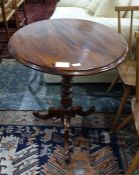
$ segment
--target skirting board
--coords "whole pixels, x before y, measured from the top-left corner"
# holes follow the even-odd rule
[[[108,71],[98,74],[86,76],[78,76],[74,77],[73,82],[76,83],[94,83],[92,82],[97,83],[108,83],[112,82],[116,75],[117,75],[117,70],[115,69],[111,69],[113,70]],[[46,83],[60,83],[61,81],[61,76],[54,75],[50,74],[44,74],[44,79]]]

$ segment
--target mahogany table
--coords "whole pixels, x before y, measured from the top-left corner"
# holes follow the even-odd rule
[[[15,33],[11,38],[8,45],[10,53],[20,62],[25,65],[29,67],[43,72],[52,74],[61,75],[63,79],[62,81],[61,108],[51,108],[45,113],[47,114],[42,114],[36,111],[34,114],[37,117],[45,118],[47,119],[53,117],[61,118],[64,125],[65,152],[69,157],[69,145],[68,140],[70,119],[77,114],[83,116],[89,115],[90,113],[94,112],[94,108],[92,107],[87,111],[83,111],[81,106],[72,106],[72,80],[74,76],[81,76],[99,73],[106,71],[115,67],[119,65],[123,61],[127,54],[128,47],[126,42],[120,34],[104,25],[89,21],[73,19],[55,19],[51,20],[46,20],[33,23],[22,28]]]

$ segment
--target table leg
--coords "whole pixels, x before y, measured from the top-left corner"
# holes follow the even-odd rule
[[[94,112],[94,107],[91,107],[89,110],[85,111],[84,112],[81,106],[77,106],[73,107],[72,104],[72,76],[63,76],[62,82],[61,85],[61,107],[59,108],[49,108],[49,110],[44,114],[39,113],[41,112],[36,111],[34,112],[34,116],[45,119],[53,118],[51,117],[61,118],[61,120],[64,126],[64,145],[65,149],[66,161],[68,163],[70,162],[70,158],[69,141],[69,133],[70,123],[71,117],[73,117],[77,114],[82,116],[86,116]]]
[[[70,158],[69,141],[69,132],[71,116],[73,115],[72,112],[72,108],[71,110],[72,106],[72,76],[63,76],[61,87],[61,103],[62,107],[66,113],[66,110],[67,112],[68,113],[64,115],[63,118],[64,124],[63,122],[64,126],[64,145],[65,149],[66,163],[70,163]]]

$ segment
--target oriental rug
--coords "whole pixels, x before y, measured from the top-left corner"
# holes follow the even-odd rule
[[[106,129],[98,128],[85,127],[81,126],[71,127],[70,131],[71,155],[71,162],[68,166],[65,162],[64,145],[63,132],[63,128],[59,126],[46,126],[16,125],[1,125],[0,128],[0,174],[15,175],[79,175],[108,175],[113,174],[118,175],[122,175],[122,167],[118,144],[116,136],[110,136]]]
[[[68,167],[64,161],[64,148],[63,129],[60,120],[56,121],[52,119],[46,120],[36,118],[32,115],[32,111],[0,111],[0,174],[15,175],[15,174],[32,175],[36,174],[39,175],[57,175],[68,175],[68,173],[80,175],[89,175],[88,171],[93,175],[106,175],[113,175],[124,174],[123,172],[127,167],[127,162],[129,163],[139,146],[138,138],[131,125],[123,130],[115,136],[115,135],[110,136],[109,131],[112,125],[112,117],[115,115],[111,113],[95,113],[87,117],[77,116],[71,120],[71,125],[70,136],[72,159],[71,163]],[[138,170],[132,175],[139,175],[139,170]]]

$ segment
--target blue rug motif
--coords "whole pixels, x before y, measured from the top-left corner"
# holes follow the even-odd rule
[[[29,68],[19,63],[15,60],[5,60],[0,64],[0,110],[45,110],[52,106],[60,106],[60,84],[49,84],[44,78],[44,74],[38,71]],[[123,91],[121,87],[112,88],[114,89],[110,93],[106,93],[107,87],[108,89],[109,84],[101,84],[92,83],[88,84],[73,84],[73,102],[74,104],[83,106],[84,109],[88,109],[89,106],[95,106],[96,112],[116,112],[120,102]],[[125,112],[130,112],[130,99],[125,109]]]
[[[70,132],[70,142],[72,143],[71,156],[71,165],[67,165],[65,162],[64,150],[63,127],[54,126],[29,126],[1,125],[0,128],[0,174],[15,175],[67,175],[72,171],[76,175],[89,175],[90,171],[92,175],[122,175],[122,165],[120,157],[119,150],[118,142],[116,136],[110,136],[106,129],[101,129],[86,127],[71,127]],[[87,159],[89,161],[87,166],[84,164],[87,163]]]

